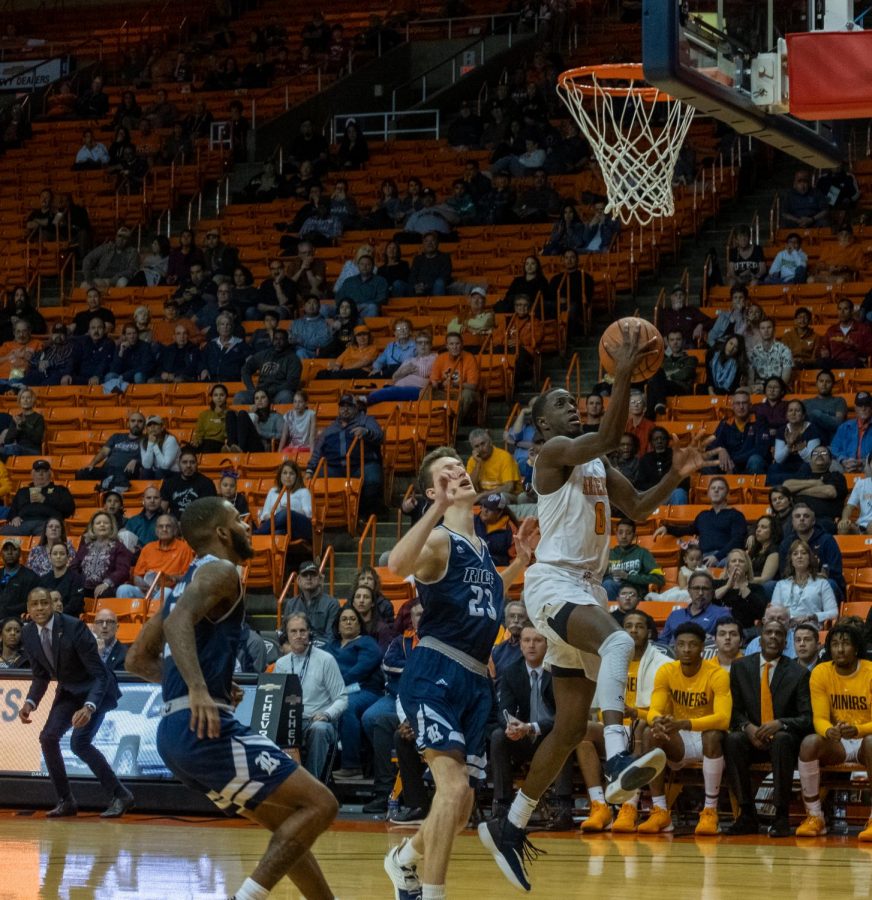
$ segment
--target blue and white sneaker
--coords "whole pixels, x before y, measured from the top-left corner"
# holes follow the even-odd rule
[[[656,748],[637,758],[626,752],[615,755],[605,762],[604,773],[606,782],[605,797],[607,804],[620,805],[630,800],[637,790],[641,789],[662,772],[666,764],[666,756],[662,749]]]
[[[478,834],[483,845],[490,851],[503,874],[514,887],[527,892],[532,889],[527,876],[525,863],[534,861],[543,852],[533,846],[526,837],[525,830],[516,826],[509,821],[507,815],[479,823]]]
[[[399,861],[398,857],[399,851],[404,842],[390,850],[384,860],[384,868],[393,885],[395,900],[421,900],[422,894],[422,885],[415,865],[403,866]]]

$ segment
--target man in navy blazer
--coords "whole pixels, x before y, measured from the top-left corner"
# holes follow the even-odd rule
[[[58,798],[58,803],[47,815],[51,817],[75,816],[78,808],[71,792],[60,747],[60,739],[71,726],[75,729],[70,744],[72,752],[88,766],[113,799],[109,806],[101,815],[106,818],[120,817],[133,805],[133,796],[118,780],[107,761],[92,743],[106,713],[116,707],[120,694],[115,678],[100,658],[95,639],[81,620],[53,611],[49,590],[38,586],[28,594],[27,609],[30,619],[22,631],[22,645],[30,659],[33,676],[31,687],[19,713],[22,724],[30,724],[30,713],[37,708],[53,678],[57,681],[55,697],[45,725],[39,737],[44,759]]]
[[[785,837],[791,834],[788,818],[794,773],[803,737],[812,731],[812,713],[808,669],[784,655],[787,631],[783,622],[770,618],[764,621],[760,642],[761,650],[733,662],[730,671],[730,684],[733,703],[731,729],[726,738],[724,749],[727,777],[739,803],[741,813],[726,832],[735,835],[759,833],[759,825],[751,782],[751,765],[755,762],[771,762],[773,773],[775,819],[768,831],[769,837]],[[768,678],[772,705],[772,716],[763,713],[762,688],[764,675]]]
[[[510,801],[513,787],[513,764],[529,762],[542,740],[553,728],[555,708],[551,675],[543,667],[547,644],[546,639],[528,622],[521,630],[520,643],[522,658],[508,666],[501,677],[498,695],[498,714],[499,726],[492,731],[490,743],[490,760],[494,785],[494,815],[503,814]],[[571,761],[562,769],[555,782],[556,804],[555,814],[548,826],[548,830],[571,830],[574,826],[571,813],[572,797],[572,772]],[[538,682],[539,704],[538,715],[533,709],[533,685]]]

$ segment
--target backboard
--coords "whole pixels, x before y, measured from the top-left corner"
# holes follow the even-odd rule
[[[788,114],[786,34],[808,33],[810,29],[809,15],[814,16],[812,27],[823,28],[824,5],[813,0],[643,0],[643,67],[647,81],[710,116],[728,124],[739,133],[753,136],[815,167],[832,167],[845,159],[841,127],[832,121],[805,121]]]

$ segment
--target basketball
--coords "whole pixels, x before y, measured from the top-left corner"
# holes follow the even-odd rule
[[[599,356],[603,371],[614,375],[615,364],[611,352],[623,344],[623,330],[626,323],[631,327],[641,327],[639,345],[643,346],[654,338],[657,344],[640,359],[633,376],[633,382],[649,379],[661,368],[665,349],[662,336],[652,323],[644,319],[635,317],[625,317],[614,322],[605,330],[599,344]]]

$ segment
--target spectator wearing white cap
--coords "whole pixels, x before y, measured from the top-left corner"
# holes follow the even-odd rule
[[[470,291],[468,298],[469,309],[466,318],[455,316],[449,323],[446,329],[447,333],[462,333],[467,332],[474,335],[483,335],[490,334],[494,328],[495,320],[494,313],[486,308],[487,302],[487,294],[485,288],[476,285]]]

